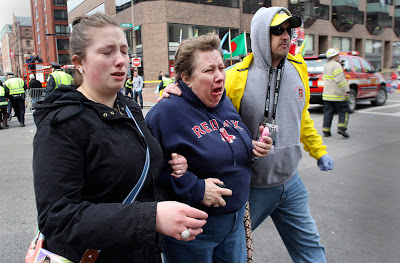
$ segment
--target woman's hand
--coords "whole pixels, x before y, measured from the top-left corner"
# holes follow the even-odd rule
[[[217,184],[223,184],[223,182],[216,178],[209,178],[205,179],[205,191],[203,200],[201,203],[209,208],[212,204],[214,207],[225,206],[226,204],[225,200],[222,197],[222,195],[226,196],[230,196],[232,195],[232,191],[231,190],[226,188],[222,188],[216,185]]]
[[[266,136],[265,135],[262,139],[262,141],[252,141],[253,149],[253,155],[256,157],[263,157],[267,156],[269,152],[272,149],[273,145],[273,141],[270,137]],[[259,129],[261,134],[264,129],[265,128],[261,125]]]
[[[171,172],[171,176],[175,177],[173,178],[178,178],[182,176],[187,170],[188,167],[186,158],[185,157],[181,155],[176,153],[172,153],[171,156],[171,160],[167,162],[170,166]]]
[[[185,204],[173,201],[166,201],[157,203],[156,226],[156,230],[157,232],[174,238],[178,240],[189,241],[193,240],[199,234],[203,232],[202,226],[206,225],[206,220],[208,216],[205,212],[191,207]],[[190,237],[185,239],[182,238],[181,233],[186,230],[189,230],[190,234]]]
[[[182,93],[179,87],[178,83],[170,83],[164,88],[162,94],[157,100],[157,102],[161,101],[164,98],[168,98],[170,93],[178,96],[181,96]]]

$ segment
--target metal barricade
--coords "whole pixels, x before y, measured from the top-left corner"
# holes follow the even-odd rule
[[[26,107],[27,110],[31,111],[35,108],[33,108],[33,104],[42,100],[45,98],[45,92],[46,88],[31,88],[33,89],[28,89],[27,95],[25,99]]]

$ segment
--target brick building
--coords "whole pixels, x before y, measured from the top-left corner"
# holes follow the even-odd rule
[[[389,68],[400,63],[400,1],[384,0],[363,0],[359,1],[351,0],[324,0],[320,1],[310,0],[184,0],[68,0],[68,19],[69,23],[78,15],[93,13],[99,11],[116,16],[125,27],[125,31],[130,47],[130,57],[140,57],[143,65],[139,69],[145,80],[156,80],[160,70],[173,73],[173,60],[181,32],[183,39],[194,36],[196,32],[200,35],[212,32],[218,34],[221,39],[231,28],[232,39],[244,31],[250,34],[250,25],[253,14],[261,7],[280,6],[286,7],[304,20],[304,35],[308,35],[306,43],[306,54],[317,54],[325,52],[330,46],[335,46],[344,51],[359,51],[361,56],[366,57],[376,67]],[[247,36],[249,48],[249,34]]]
[[[68,48],[69,44],[69,35],[67,9],[67,0],[30,0],[31,7],[33,36],[34,42],[34,51],[42,58],[44,63],[57,62],[63,65],[70,63]]]
[[[6,24],[2,29],[0,33],[0,38],[1,44],[2,50],[1,48],[2,54],[1,52],[2,62],[2,67],[5,73],[6,72],[11,72],[12,70],[12,64],[10,39],[12,32],[12,24]]]
[[[12,32],[10,36],[10,47],[13,52],[14,57],[11,60],[12,67],[12,71],[19,76],[21,75],[23,71],[22,67],[25,63],[24,54],[32,54],[34,51],[34,45],[32,35],[32,25],[30,17],[21,17],[13,15]]]

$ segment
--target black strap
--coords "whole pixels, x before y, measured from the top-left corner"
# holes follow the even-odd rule
[[[277,108],[279,96],[280,89],[283,75],[285,59],[282,59],[277,68],[277,73],[275,90],[273,100],[273,109],[271,118],[273,124],[275,121]],[[264,122],[266,123],[268,119],[269,115],[269,108],[271,99],[270,96],[270,92],[272,83],[273,73],[272,75],[273,70],[273,67],[270,67],[269,80],[267,90],[266,100],[264,116]]]

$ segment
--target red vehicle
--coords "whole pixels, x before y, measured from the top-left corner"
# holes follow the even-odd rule
[[[385,104],[387,97],[386,82],[382,75],[382,74],[375,72],[373,68],[367,60],[358,56],[358,52],[342,52],[340,55],[340,59],[343,65],[345,76],[350,86],[350,112],[354,112],[357,106],[357,101],[367,100],[371,101],[371,104],[379,106]],[[320,55],[316,56],[312,56],[304,57],[308,68],[310,92],[310,104],[323,104],[322,95],[324,84],[323,77],[322,79],[324,66],[327,60],[326,55]]]

